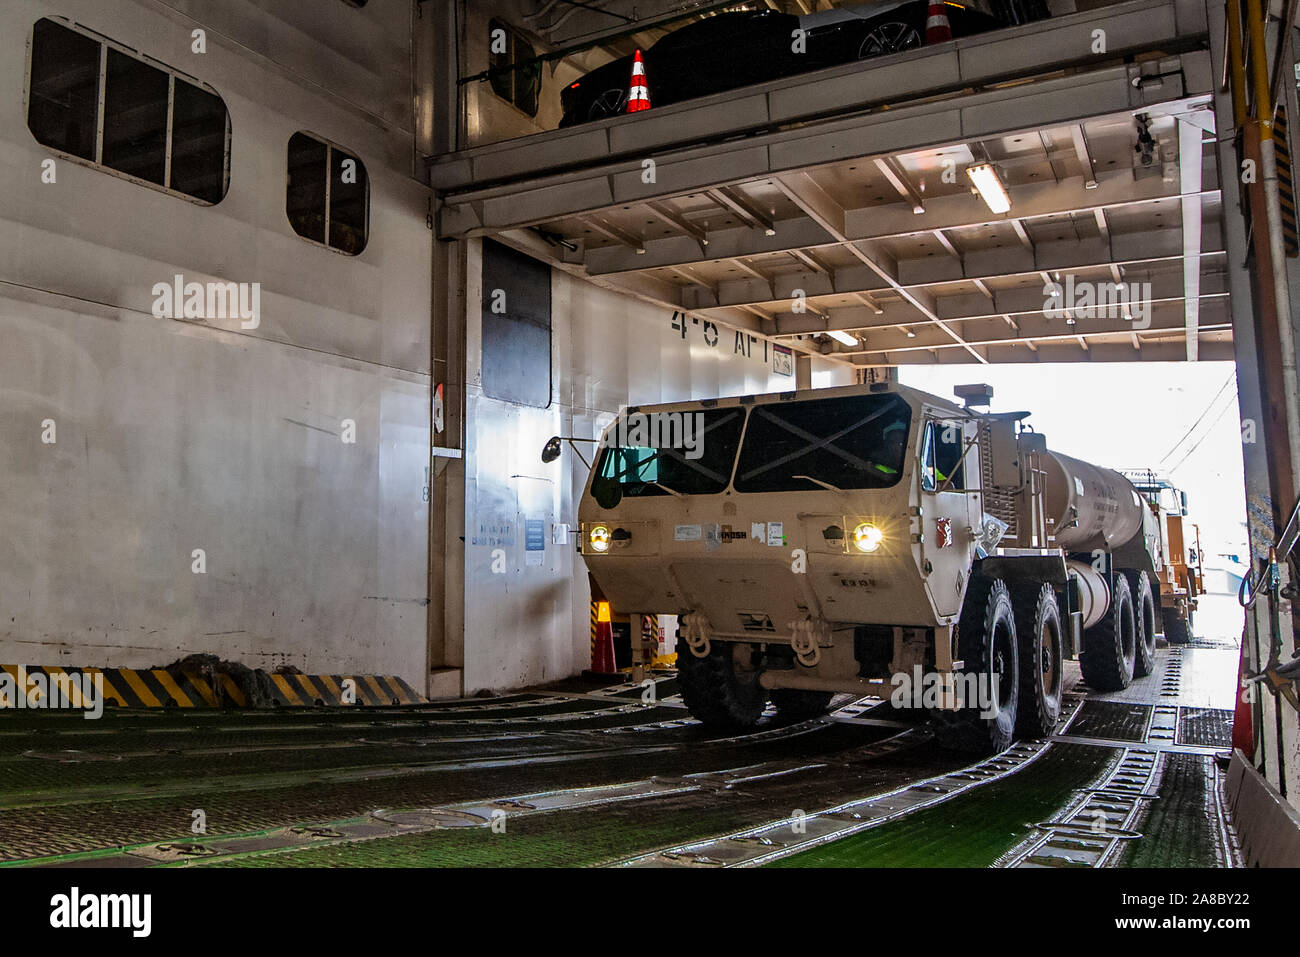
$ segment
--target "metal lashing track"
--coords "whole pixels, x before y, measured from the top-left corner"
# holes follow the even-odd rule
[[[1003,856],[994,866],[1003,867],[1104,867],[1113,862],[1123,842],[1141,838],[1141,834],[1131,829],[1147,802],[1157,797],[1152,788],[1158,766],[1158,750],[1132,747],[1124,751],[1118,763],[1098,786],[1081,792],[1082,799],[1055,819],[1036,825],[1038,832]]]
[[[756,866],[830,842],[836,841],[918,810],[941,803],[979,786],[1005,777],[1021,769],[1043,754],[1049,745],[1042,743],[1018,744],[994,758],[963,770],[915,783],[886,793],[841,804],[825,811],[804,815],[797,815],[709,840],[682,845],[642,855],[620,862],[616,866],[637,867],[707,866]]]
[[[1025,768],[1047,751],[1051,741],[1019,742],[1004,752],[969,767],[880,794],[847,802],[814,814],[793,816],[708,840],[672,847],[618,862],[615,866],[630,867],[719,866],[726,867],[754,867],[850,836],[920,810],[940,804],[980,786],[1001,780]],[[1058,726],[1068,725],[1077,711],[1081,698],[1066,696]],[[899,743],[912,735],[921,736],[924,732],[914,730],[879,743],[876,748]]]
[[[74,866],[87,862],[125,866],[146,866],[220,863],[248,856],[294,852],[305,849],[415,835],[460,828],[488,828],[507,819],[707,791],[723,792],[741,785],[823,769],[827,761],[774,760],[752,765],[685,774],[678,777],[660,776],[617,784],[550,790],[497,798],[469,800],[431,807],[383,808],[362,816],[252,832],[163,841],[117,849],[92,851],[8,862],[0,867],[42,865]],[[852,750],[835,758],[836,763],[849,763],[882,755],[908,746],[909,731],[889,739]],[[807,722],[801,725],[769,730],[786,736],[814,729],[820,722]]]

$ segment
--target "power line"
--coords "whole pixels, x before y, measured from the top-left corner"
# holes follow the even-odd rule
[[[1235,370],[1227,378],[1221,387],[1187,431],[1159,461],[1161,465],[1174,455],[1180,445],[1190,436],[1209,413],[1211,409],[1230,384],[1235,380]]]
[[[1219,414],[1206,430],[1204,435],[1197,441],[1179,461],[1176,465],[1170,467],[1168,471],[1172,474],[1175,470],[1185,462],[1205,440],[1211,433],[1214,427],[1232,407],[1232,402],[1230,402],[1223,407]],[[1235,392],[1232,399],[1236,400],[1236,394]]]

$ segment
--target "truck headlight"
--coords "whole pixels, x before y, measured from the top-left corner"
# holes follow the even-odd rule
[[[601,553],[608,551],[612,537],[610,529],[605,525],[596,525],[589,530],[589,544],[593,551]]]
[[[858,551],[865,553],[875,552],[883,540],[883,534],[878,527],[870,523],[861,523],[855,527],[852,537],[853,544]]]

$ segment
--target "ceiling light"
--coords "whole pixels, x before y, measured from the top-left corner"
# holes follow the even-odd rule
[[[1009,211],[1011,204],[1006,190],[994,166],[988,163],[968,167],[966,171],[977,191],[993,213],[1003,214]]]
[[[858,339],[850,333],[840,330],[828,330],[827,334],[837,341],[846,346],[855,347],[859,345]]]
[[[905,330],[907,338],[916,338],[916,333],[911,329],[909,328]]]

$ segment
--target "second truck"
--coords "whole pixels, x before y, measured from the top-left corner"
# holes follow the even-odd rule
[[[942,742],[965,750],[1000,751],[1017,738],[1050,735],[1061,712],[1063,661],[1078,657],[1084,679],[1096,691],[1116,691],[1153,671],[1157,630],[1187,618],[1193,603],[1171,591],[1162,508],[1119,473],[1048,450],[1044,437],[1025,424],[1026,413],[979,412],[992,398],[988,386],[958,387],[964,406],[895,383],[710,400],[628,409],[605,431],[579,508],[581,549],[598,587],[620,613],[677,613],[681,623],[677,657],[681,690],[691,714],[709,726],[744,727],[757,723],[770,700],[784,716],[802,718],[825,713],[835,692],[871,695],[927,710]]]

